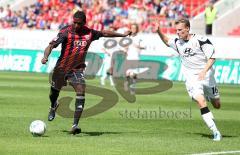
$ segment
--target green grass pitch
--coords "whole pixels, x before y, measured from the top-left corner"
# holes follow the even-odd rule
[[[72,122],[72,118],[64,118],[57,115],[53,122],[48,122],[47,117],[49,105],[48,95],[49,91],[48,74],[13,72],[0,72],[0,155],[13,155],[17,154],[28,155],[37,155],[82,154],[86,155],[101,154],[114,155],[131,154],[135,155],[162,154],[189,154],[207,152],[232,151],[240,150],[240,93],[238,85],[219,85],[221,96],[222,106],[220,110],[213,109],[212,105],[209,106],[215,117],[217,125],[223,136],[223,140],[219,142],[213,142],[211,138],[211,133],[203,122],[196,104],[190,100],[185,89],[184,83],[178,82],[174,82],[172,88],[167,91],[156,94],[148,95],[137,95],[137,103],[129,103],[119,95],[119,101],[114,107],[105,112],[95,116],[82,119],[80,123],[82,130],[81,134],[73,136],[65,132],[70,129]],[[47,126],[47,131],[43,137],[33,137],[29,131],[29,126],[32,120],[40,119],[46,122]],[[96,104],[100,101],[100,97],[88,94],[86,94],[86,108],[90,107]],[[99,79],[86,81],[90,84],[99,86]],[[67,96],[74,96],[74,92],[62,92],[60,97]],[[154,112],[159,114],[159,111],[165,112],[166,115],[152,115]],[[109,85],[105,87],[114,91]],[[70,108],[74,107],[73,101]],[[182,115],[176,116],[177,113]],[[142,84],[143,87],[147,85]]]

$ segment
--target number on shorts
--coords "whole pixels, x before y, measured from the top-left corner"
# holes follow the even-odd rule
[[[219,92],[218,91],[217,87],[212,87],[213,94],[215,95]]]

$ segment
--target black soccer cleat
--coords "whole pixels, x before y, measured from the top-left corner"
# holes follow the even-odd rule
[[[74,124],[69,132],[69,134],[74,134],[72,135],[80,134],[81,133],[81,129],[77,126],[75,125]]]
[[[50,110],[48,116],[48,121],[50,121],[54,120],[56,111],[59,105],[58,101],[57,103],[56,101],[55,106],[54,108],[50,107]]]

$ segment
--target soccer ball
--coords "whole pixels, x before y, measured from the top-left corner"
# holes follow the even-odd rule
[[[29,129],[33,136],[40,136],[44,135],[44,134],[46,131],[46,125],[43,121],[39,120],[34,120],[36,121],[33,121],[30,125]]]

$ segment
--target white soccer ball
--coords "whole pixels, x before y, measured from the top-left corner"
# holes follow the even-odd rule
[[[43,121],[39,120],[34,120],[36,121],[33,121],[30,125],[29,129],[33,136],[40,136],[44,135],[44,134],[46,131],[46,125]]]

